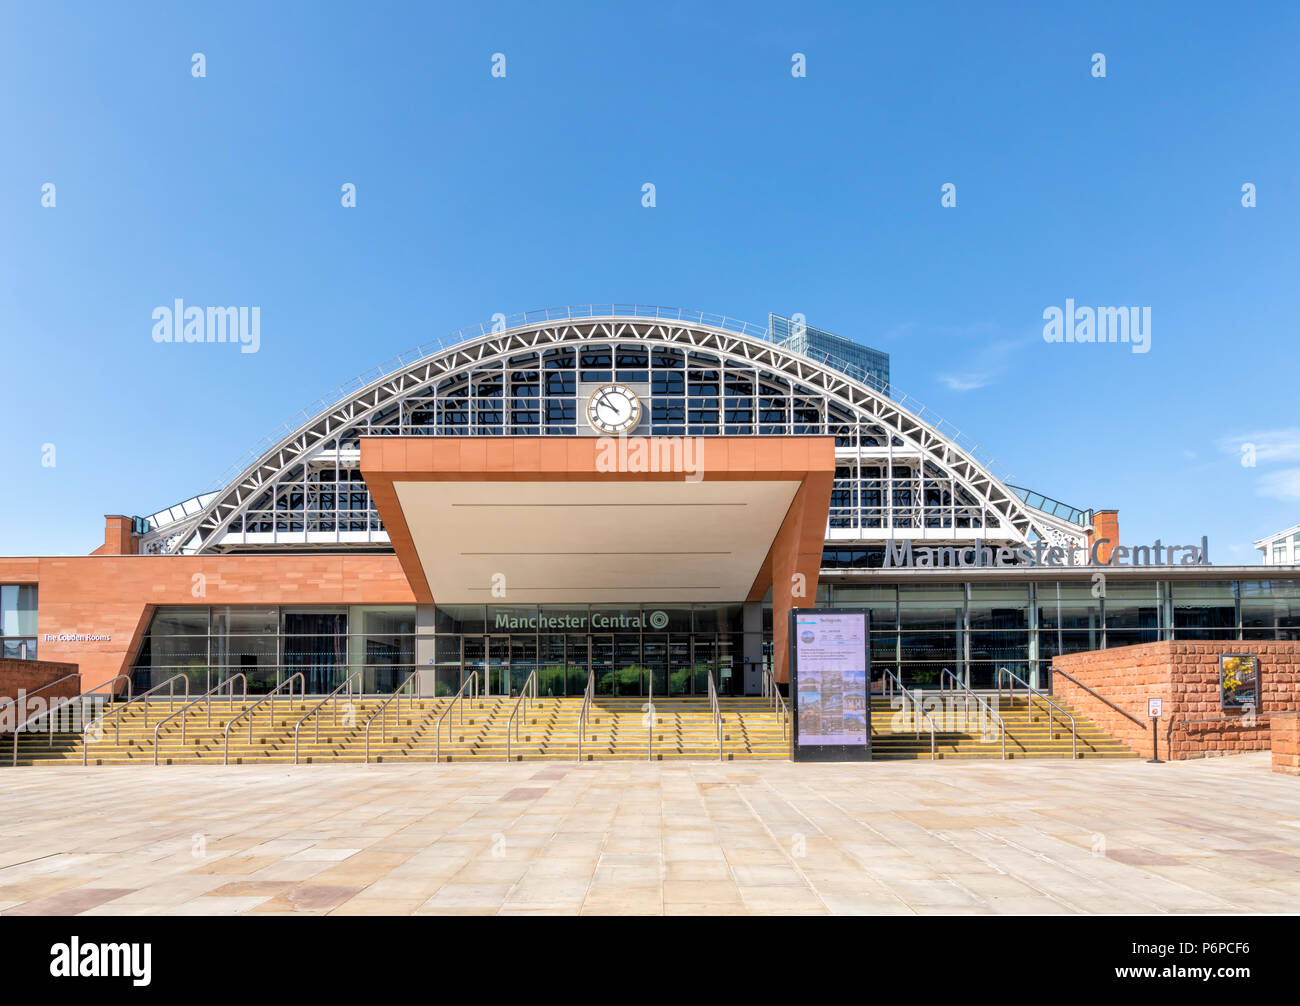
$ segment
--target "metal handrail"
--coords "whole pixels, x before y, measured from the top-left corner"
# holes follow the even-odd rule
[[[1046,694],[1035,688],[1006,667],[999,667],[997,671],[997,684],[1000,701],[1002,678],[1003,673],[1013,681],[1018,682],[1026,689],[1029,723],[1033,722],[1032,706],[1033,696],[1038,696],[1049,708],[1046,714],[1049,731],[1049,740],[1054,740],[1054,724],[1051,713],[1052,708],[1070,720],[1072,731],[1072,758],[1077,759],[1077,724],[1074,716],[1056,703]],[[1008,695],[1014,702],[1014,685],[1008,684]]]
[[[400,720],[400,697],[403,690],[414,681],[415,685],[414,694],[408,697],[412,700],[407,708],[413,707],[414,701],[420,697],[420,675],[418,670],[413,670],[392,695],[385,699],[378,709],[367,721],[365,725],[365,763],[369,764],[370,742],[370,728],[376,717],[380,718],[381,724],[381,742],[386,744],[386,710],[391,703],[396,702],[395,713],[395,726]]]
[[[708,691],[711,709],[714,719],[715,730],[718,742],[719,761],[724,761],[722,719],[718,697],[713,677],[712,668],[707,673]]]
[[[39,712],[34,713],[21,723],[15,723],[13,731],[13,748],[12,765],[16,767],[17,761],[19,732],[33,722],[43,717],[47,717],[49,734],[48,746],[52,747],[55,721],[54,714],[59,710],[74,702],[83,701],[85,697],[103,688],[113,685],[119,680],[127,681],[128,694],[131,694],[131,681],[128,675],[119,674],[113,678],[75,696],[67,697],[64,702]]]
[[[589,712],[594,699],[594,671],[590,671],[584,693],[584,697],[578,720],[577,760],[581,761],[583,737]]]
[[[882,668],[884,674],[896,682],[904,697],[912,702],[914,709],[919,711],[922,716],[929,722],[931,737],[931,760],[936,759],[936,725],[931,715],[925,708],[919,694],[911,694],[903,684],[898,676],[888,668]],[[919,739],[920,733],[920,728],[917,724],[916,734]],[[917,723],[915,715],[912,720]]]
[[[276,695],[288,684],[290,709],[292,709],[293,682],[296,678],[299,683],[299,698],[302,699],[305,693],[305,675],[301,672],[295,672],[260,699],[239,713],[226,723],[223,738],[223,765],[228,765],[228,750],[230,730],[243,716],[248,716],[249,734],[250,745],[253,737],[254,720],[253,711],[264,703],[270,700],[270,725],[274,726],[274,708]]]
[[[319,743],[319,719],[317,715],[329,701],[334,700],[333,711],[334,716],[333,721],[337,726],[338,718],[338,697],[343,690],[347,689],[349,702],[353,697],[352,682],[361,677],[362,671],[355,671],[315,705],[295,724],[294,733],[294,764],[299,764],[299,740],[301,727],[307,720],[316,717],[314,725],[315,731],[315,742]]]
[[[1001,742],[1001,759],[1006,760],[1006,729],[1004,721],[998,712],[984,699],[972,690],[949,669],[944,667],[940,676],[940,694],[947,693],[946,679],[950,679],[956,687],[965,693],[965,717],[969,719],[969,708],[971,697],[975,700],[978,705],[982,705],[988,713],[999,725]]]
[[[472,707],[473,697],[478,695],[479,675],[476,669],[463,681],[447,708],[435,723],[435,763],[440,762],[440,740],[442,723],[453,711],[459,707],[459,722],[463,724],[463,710],[466,703]],[[465,699],[466,688],[472,684],[474,688],[469,699]],[[449,743],[450,741],[450,726],[449,728]]]
[[[0,709],[10,705],[16,705],[20,698],[24,700],[42,691],[70,678],[76,677],[80,680],[81,674],[79,671],[64,675],[29,692],[22,690],[20,695],[3,700],[0,704]]]
[[[1084,684],[1068,673],[1052,665],[1050,671],[1061,675],[1108,706],[1126,717],[1144,730],[1148,728],[1145,722],[1122,708],[1092,688]]]
[[[530,688],[533,701],[537,702],[537,678],[536,669],[534,669],[521,687],[520,694],[511,713],[506,725],[506,761],[511,761],[511,750],[512,728],[514,732],[514,739],[518,739],[519,721],[517,717],[521,710],[526,714]]]
[[[188,702],[178,710],[160,721],[155,728],[153,740],[153,764],[158,765],[159,732],[166,723],[177,716],[181,716],[181,740],[183,745],[185,741],[187,719],[184,715],[188,708],[201,702],[206,702],[207,724],[211,725],[211,697],[220,690],[232,685],[237,680],[241,680],[243,687],[241,704],[247,701],[247,681],[244,672],[237,672],[192,701]],[[233,697],[234,693],[231,686],[230,697],[230,707],[233,712],[234,706]]]
[[[648,699],[646,708],[648,728],[647,755],[647,760],[653,760],[653,752],[654,726],[656,716],[653,695],[654,677],[652,672],[649,677]]]
[[[87,723],[83,733],[88,734],[91,727],[97,722],[102,728],[103,721],[110,716],[115,716],[115,744],[120,743],[120,734],[121,712],[134,703],[142,701],[165,686],[169,688],[169,711],[173,710],[175,681],[179,679],[185,682],[185,702],[190,701],[190,679],[185,673],[178,673],[122,704],[106,711],[95,721]],[[144,719],[143,726],[147,727],[149,705],[146,701],[143,707],[144,711]],[[86,745],[83,740],[83,765],[87,764],[86,756],[87,754]]]
[[[764,695],[770,699],[770,708],[779,709],[781,716],[781,721],[783,733],[783,741],[788,739],[788,734],[790,714],[785,698],[781,694],[774,676],[774,672],[770,670],[764,670],[762,679]]]

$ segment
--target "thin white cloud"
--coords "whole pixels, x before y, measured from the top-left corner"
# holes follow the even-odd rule
[[[1286,461],[1300,461],[1300,428],[1293,427],[1281,429],[1255,432],[1220,438],[1215,442],[1220,452],[1237,455],[1243,455],[1248,444],[1252,447],[1256,464]]]
[[[1289,468],[1269,472],[1263,475],[1257,489],[1258,495],[1283,500],[1300,500],[1300,468]]]
[[[947,374],[939,376],[939,380],[950,390],[961,392],[975,390],[986,386],[989,381],[989,375],[982,373],[973,373],[971,374]]]

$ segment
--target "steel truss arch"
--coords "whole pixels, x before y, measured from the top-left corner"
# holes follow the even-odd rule
[[[1081,528],[1032,509],[964,449],[904,406],[840,371],[760,338],[696,322],[612,316],[531,324],[472,339],[430,355],[383,376],[326,409],[269,448],[228,485],[215,494],[200,513],[150,533],[148,543],[152,552],[198,554],[216,549],[229,526],[286,473],[383,412],[445,380],[472,369],[540,349],[584,344],[630,342],[705,352],[724,360],[766,371],[799,384],[846,409],[859,426],[876,424],[925,461],[933,462],[954,478],[1001,522],[997,539],[1027,542],[1031,533],[1053,544],[1081,544]],[[834,423],[822,405],[822,425]],[[382,436],[383,426],[370,432]]]

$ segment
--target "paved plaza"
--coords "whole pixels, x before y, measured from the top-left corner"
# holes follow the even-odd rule
[[[7,914],[687,914],[692,913],[905,914],[1294,912],[1300,909],[1300,780],[1272,773],[1265,753],[1155,766],[1139,762],[1036,761],[842,764],[740,763],[595,763],[389,764],[365,766],[49,768],[0,770],[0,912]]]

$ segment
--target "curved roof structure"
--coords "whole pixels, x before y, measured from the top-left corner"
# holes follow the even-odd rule
[[[276,550],[388,550],[388,540],[359,472],[359,439],[363,436],[570,436],[586,434],[579,402],[585,383],[614,379],[644,385],[652,435],[833,435],[836,439],[837,471],[826,540],[864,543],[902,538],[955,541],[1082,543],[1087,513],[1059,505],[1040,510],[1026,501],[1046,498],[1009,485],[962,435],[907,396],[872,387],[867,376],[831,359],[814,359],[772,340],[764,329],[721,316],[633,305],[603,305],[535,312],[471,329],[402,357],[393,365],[355,380],[266,438],[219,487],[151,517],[141,550],[157,554]]]

